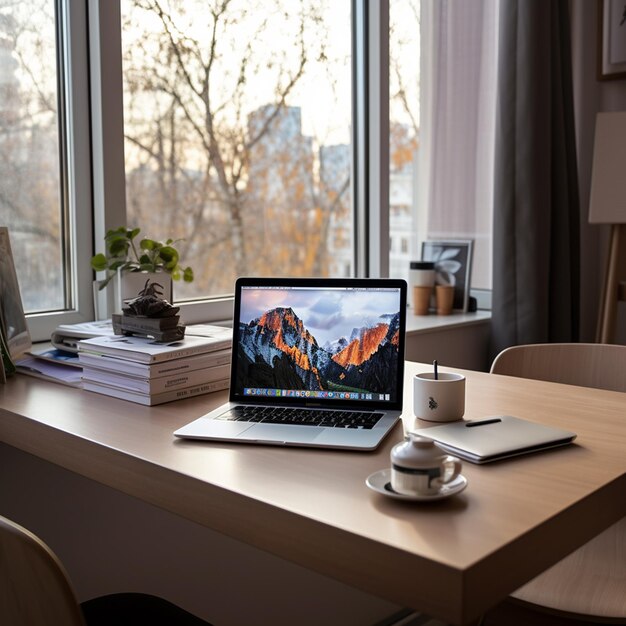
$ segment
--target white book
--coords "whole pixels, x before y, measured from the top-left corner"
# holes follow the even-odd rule
[[[79,354],[85,352],[100,354],[105,354],[119,358],[142,363],[153,363],[182,358],[197,354],[212,352],[226,349],[231,347],[233,330],[215,326],[215,332],[210,336],[186,336],[180,340],[168,343],[159,343],[152,339],[133,336],[102,336],[78,341]]]
[[[87,382],[104,384],[127,391],[132,391],[144,394],[154,394],[172,390],[185,388],[224,379],[229,377],[230,369],[229,364],[225,364],[206,368],[192,370],[155,378],[150,378],[142,376],[135,376],[122,373],[116,374],[110,371],[89,367],[83,367],[82,377],[83,383]]]
[[[149,406],[155,405],[196,396],[210,393],[228,388],[231,380],[227,379],[220,380],[175,390],[167,391],[161,393],[151,394],[145,394],[129,391],[108,385],[89,381],[83,381],[83,388],[86,390]]]
[[[61,363],[55,363],[43,360],[28,355],[15,361],[17,371],[34,377],[75,387],[81,387],[81,369]]]
[[[96,368],[100,370],[122,373],[148,378],[155,378],[176,375],[188,371],[229,364],[231,359],[231,348],[224,350],[198,354],[186,357],[149,364],[120,359],[114,356],[81,351],[78,355],[78,363],[84,368]]]
[[[78,351],[78,341],[82,339],[114,334],[111,320],[104,320],[102,321],[84,322],[73,324],[60,324],[54,331],[51,336],[51,342],[54,347],[60,350],[74,353]]]

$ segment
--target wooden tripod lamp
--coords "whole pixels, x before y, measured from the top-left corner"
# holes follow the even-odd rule
[[[618,303],[626,300],[626,112],[607,112],[597,114],[594,148],[589,217],[589,223],[611,224],[610,243],[599,313],[596,341],[600,343],[613,343]]]

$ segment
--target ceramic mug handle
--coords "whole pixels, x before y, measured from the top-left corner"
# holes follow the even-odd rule
[[[441,485],[447,484],[456,478],[460,474],[462,467],[462,463],[459,458],[449,455],[444,458],[441,465],[443,472],[437,482]]]

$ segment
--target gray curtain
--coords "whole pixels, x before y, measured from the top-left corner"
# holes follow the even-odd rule
[[[500,4],[499,60],[497,98],[493,254],[492,357],[505,347],[525,343],[578,341],[579,327],[579,197],[576,165],[568,0],[506,0]]]

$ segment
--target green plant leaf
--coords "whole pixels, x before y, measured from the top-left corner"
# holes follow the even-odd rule
[[[193,271],[189,267],[184,270],[179,266],[179,251],[172,245],[184,240],[168,238],[165,243],[144,237],[137,248],[134,240],[142,230],[138,228],[128,228],[123,225],[118,228],[109,230],[105,236],[106,254],[95,255],[92,259],[92,267],[98,271],[109,270],[110,274],[100,285],[100,289],[103,289],[117,270],[124,272],[133,272],[144,271],[153,272],[162,270],[172,275],[175,280],[181,278],[190,283],[193,279]],[[138,254],[138,247],[144,254]]]
[[[171,270],[175,269],[178,264],[179,260],[179,256],[178,251],[174,248],[170,246],[163,246],[159,251],[159,256],[162,260],[166,268]]]
[[[110,256],[118,257],[121,256],[126,256],[129,246],[129,242],[124,238],[118,238],[110,240],[108,247],[108,251]]]
[[[103,253],[99,253],[93,256],[91,260],[91,264],[92,268],[96,271],[103,271],[107,269],[108,261]]]

